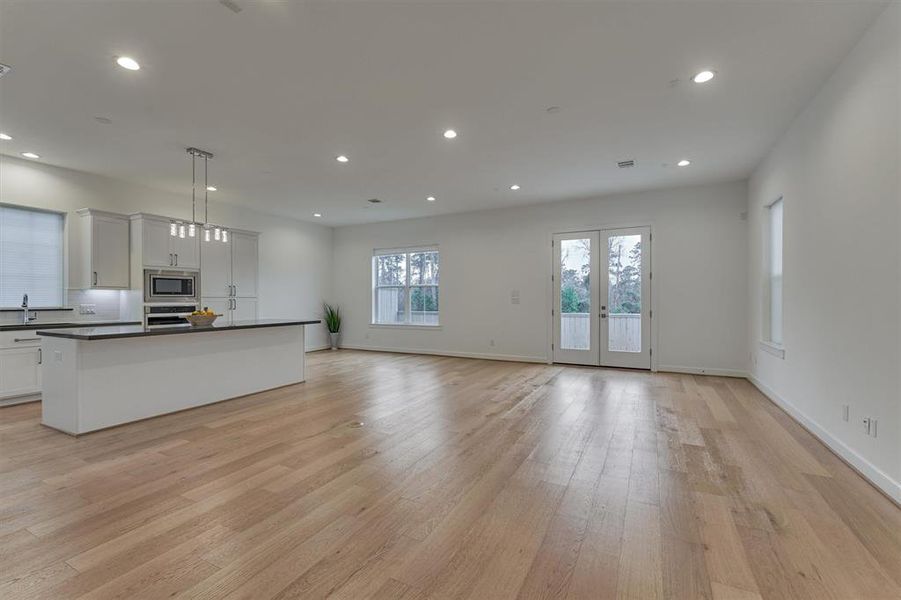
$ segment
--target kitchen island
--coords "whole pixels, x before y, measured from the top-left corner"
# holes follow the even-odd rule
[[[317,324],[320,320],[270,320],[265,319],[197,327],[146,328],[140,325],[44,329],[35,332],[41,337],[43,390],[42,405],[42,424],[75,435],[258,392],[304,381],[304,330],[306,325]]]

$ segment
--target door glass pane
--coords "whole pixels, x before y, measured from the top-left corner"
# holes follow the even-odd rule
[[[632,235],[610,236],[608,241],[608,351],[641,353],[641,286],[642,282],[641,259],[642,255],[640,234]]]
[[[564,350],[590,350],[591,328],[590,258],[591,254],[591,239],[567,239],[560,242],[560,338],[560,348]]]

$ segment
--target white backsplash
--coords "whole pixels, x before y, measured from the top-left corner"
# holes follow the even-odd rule
[[[74,310],[64,311],[38,311],[32,314],[37,316],[37,320],[31,322],[36,324],[62,322],[140,320],[140,294],[136,294],[131,291],[105,290],[67,290],[67,306]],[[4,325],[21,323],[22,317],[21,312],[2,311],[0,315],[0,325]],[[137,300],[137,306],[133,305]]]

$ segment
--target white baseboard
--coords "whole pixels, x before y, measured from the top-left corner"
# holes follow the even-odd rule
[[[328,344],[324,344],[322,345],[314,346],[305,348],[305,353],[314,352],[323,350],[330,349],[330,345]]]
[[[468,358],[492,360],[516,362],[539,363],[547,363],[547,357],[494,354],[489,354],[462,352],[446,351],[439,351],[420,349],[412,349],[388,347],[371,346],[355,344],[346,344],[342,343],[341,348],[348,349],[409,354],[417,354],[452,357],[459,358]]]
[[[854,469],[863,477],[901,506],[901,483],[894,480],[887,474],[862,457],[843,442],[834,436],[816,422],[808,417],[795,406],[783,398],[768,386],[752,375],[748,375],[748,380],[762,393],[799,423]]]
[[[708,368],[690,367],[675,365],[657,365],[657,372],[666,372],[691,374],[717,376],[726,377],[747,378],[748,374],[744,371],[730,369]]]

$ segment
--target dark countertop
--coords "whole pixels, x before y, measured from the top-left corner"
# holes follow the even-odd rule
[[[179,326],[149,329],[145,328],[141,325],[130,325],[98,327],[83,327],[68,329],[49,329],[37,331],[37,335],[82,340],[101,340],[125,338],[188,334],[275,327],[319,324],[321,320],[260,319],[256,320],[239,321],[232,324],[218,323],[203,327]]]
[[[92,327],[126,326],[141,325],[141,321],[121,321],[103,322],[105,321],[89,322],[84,321],[80,322],[42,323],[31,322],[27,324],[16,324],[0,325],[0,332],[9,331],[44,329],[77,328]]]
[[[75,309],[71,307],[29,307],[27,311],[31,312],[54,311],[72,311]],[[20,312],[20,313],[24,311],[24,307],[0,307],[0,312]]]

